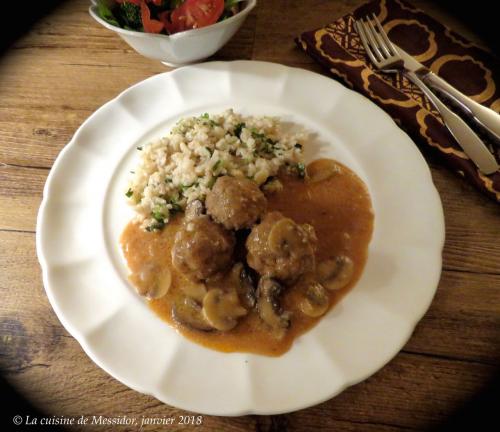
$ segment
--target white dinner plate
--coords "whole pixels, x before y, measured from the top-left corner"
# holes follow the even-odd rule
[[[46,183],[37,223],[37,251],[42,268],[44,285],[51,304],[60,320],[94,362],[125,385],[182,409],[212,415],[273,414],[301,409],[329,399],[347,387],[367,378],[393,358],[408,340],[415,326],[429,307],[440,278],[444,228],[442,207],[426,163],[413,143],[382,110],[365,98],[329,78],[307,71],[264,62],[237,61],[199,64],[154,76],[131,87],[103,106],[87,119],[57,158]],[[367,184],[373,203],[375,218],[368,259],[362,277],[352,291],[310,331],[297,339],[290,350],[279,358],[243,353],[222,353],[205,348],[187,340],[153,313],[127,280],[127,268],[119,247],[119,235],[133,214],[124,197],[127,178],[136,161],[136,147],[165,134],[181,117],[219,112],[231,107],[246,115],[277,115],[287,122],[301,125],[314,133],[305,155],[309,160],[322,156],[335,158],[353,169]]]

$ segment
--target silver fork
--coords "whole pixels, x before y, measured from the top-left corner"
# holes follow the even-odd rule
[[[373,20],[367,17],[355,21],[355,27],[360,37],[368,56],[377,69],[387,73],[396,73],[401,72],[412,82],[419,87],[439,112],[446,126],[459,145],[469,157],[484,174],[492,174],[500,168],[494,156],[474,131],[457,115],[446,106],[414,72],[406,68],[403,60],[396,47],[392,44],[377,17],[373,13]]]

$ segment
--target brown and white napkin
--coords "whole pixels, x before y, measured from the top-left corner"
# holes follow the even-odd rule
[[[324,27],[302,33],[296,40],[297,45],[338,79],[348,86],[365,95],[387,112],[422,148],[432,147],[450,168],[491,198],[500,203],[500,171],[488,176],[483,175],[461,149],[442,122],[439,115],[419,89],[401,75],[380,74],[370,63],[353,24],[356,19],[375,12],[392,41],[458,89],[476,101],[500,113],[500,61],[492,54],[487,52],[446,27],[422,11],[402,0],[375,0],[360,7],[353,12]],[[500,150],[489,143],[490,147],[500,162]]]

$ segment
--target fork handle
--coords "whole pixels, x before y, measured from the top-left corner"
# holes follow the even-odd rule
[[[475,132],[456,114],[447,107],[429,88],[418,76],[417,74],[411,71],[405,71],[404,73],[410,81],[411,81],[421,89],[438,111],[443,119],[446,126],[459,145],[469,157],[484,174],[491,174],[499,170],[499,166],[495,158]]]
[[[476,102],[449,84],[447,82],[431,71],[428,71],[424,74],[419,74],[423,82],[430,87],[439,90],[457,103],[463,110],[467,111],[474,116],[476,120],[498,140],[500,140],[500,115],[494,111]]]

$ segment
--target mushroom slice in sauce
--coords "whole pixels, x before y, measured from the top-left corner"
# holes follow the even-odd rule
[[[201,306],[192,298],[187,297],[174,303],[172,307],[172,318],[177,322],[190,328],[203,331],[212,331],[214,329],[207,321],[203,315]]]
[[[279,302],[279,298],[284,288],[278,282],[271,278],[267,277],[262,277],[259,282],[257,293],[257,306],[260,318],[271,328],[275,337],[281,340],[290,324],[290,312],[283,312]]]
[[[343,255],[332,259],[328,259],[317,264],[316,272],[318,280],[329,290],[337,290],[346,286],[352,278],[354,271],[354,264],[351,258]]]
[[[232,267],[230,278],[233,284],[236,288],[237,293],[239,298],[241,302],[245,308],[250,309],[254,307],[256,302],[256,290],[254,281],[252,276],[248,268],[243,264],[243,263],[239,262]]]
[[[328,309],[329,305],[329,297],[324,287],[320,283],[316,282],[311,282],[307,287],[304,294],[304,299],[300,302],[299,306],[302,312],[306,315],[312,317],[318,317],[326,313]]]
[[[170,271],[167,267],[162,268],[154,264],[149,263],[143,267],[140,272],[131,275],[130,279],[139,294],[149,299],[157,299],[163,297],[169,290],[172,280],[172,276]]]
[[[307,167],[308,179],[309,183],[316,183],[324,181],[332,177],[332,176],[340,174],[342,170],[341,166],[333,160],[328,160],[324,159],[311,164]]]
[[[183,283],[181,286],[182,291],[189,297],[201,303],[203,299],[207,292],[206,286],[202,283],[198,283],[190,281],[186,281],[186,283]]]
[[[228,331],[235,327],[238,321],[238,318],[247,314],[247,310],[240,305],[237,293],[235,291],[229,292],[225,292],[220,289],[216,288],[208,291],[203,300],[203,315],[210,324],[219,331]]]
[[[271,251],[275,253],[281,253],[288,250],[301,247],[302,237],[297,234],[298,226],[294,221],[288,218],[283,218],[274,225],[269,233],[268,240],[268,244]]]

